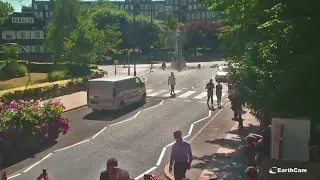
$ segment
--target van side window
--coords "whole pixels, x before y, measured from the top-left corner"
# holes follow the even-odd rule
[[[138,78],[136,78],[136,83],[138,84],[142,84],[142,81]]]

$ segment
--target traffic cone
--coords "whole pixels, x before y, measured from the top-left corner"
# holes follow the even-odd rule
[[[1,180],[7,180],[7,172],[5,170],[2,175]]]

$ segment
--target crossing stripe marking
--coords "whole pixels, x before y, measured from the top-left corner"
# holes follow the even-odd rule
[[[158,91],[149,95],[150,96],[156,96],[160,94],[162,94],[168,91],[169,90],[161,90],[159,91]]]
[[[206,96],[207,96],[207,92],[202,92],[202,93],[195,97],[193,98],[196,99],[201,99]]]
[[[163,97],[170,97],[171,95],[172,94],[168,93],[162,96]],[[181,92],[181,90],[175,90],[176,95],[177,94]]]
[[[185,98],[195,93],[197,91],[187,91],[187,92],[179,96],[179,98]]]

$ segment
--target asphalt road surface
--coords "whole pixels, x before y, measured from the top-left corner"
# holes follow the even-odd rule
[[[129,112],[125,115],[120,117],[115,117],[106,112],[91,113],[92,111],[86,107],[68,112],[67,115],[74,123],[70,126],[74,128],[69,134],[58,139],[58,143],[49,151],[44,151],[36,156],[43,157],[50,152],[69,145],[74,141],[78,142],[90,137],[83,143],[52,154],[47,158],[41,162],[35,165],[29,166],[24,165],[22,169],[13,174],[22,174],[14,178],[18,180],[32,180],[37,178],[44,167],[48,170],[50,180],[79,180],[98,179],[101,171],[105,170],[107,158],[116,157],[119,162],[119,167],[123,168],[129,171],[131,178],[136,178],[148,170],[156,165],[162,152],[163,147],[173,142],[172,132],[177,128],[181,129],[184,135],[188,134],[191,124],[210,115],[213,116],[218,110],[209,110],[206,104],[205,83],[214,76],[215,70],[208,67],[200,69],[190,69],[176,73],[177,80],[176,93],[175,97],[168,96],[169,90],[167,83],[168,76],[172,70],[158,70],[145,76],[148,93],[148,102],[142,107],[133,107],[128,109]],[[195,134],[207,121],[203,121],[195,125],[191,134]],[[96,136],[94,134],[100,131],[104,127],[103,131]],[[226,94],[223,98],[223,103],[227,102],[225,98]]]

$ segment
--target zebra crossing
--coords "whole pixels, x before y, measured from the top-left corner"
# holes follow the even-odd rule
[[[175,90],[175,98],[186,99],[204,100],[207,99],[207,92],[205,91],[187,90],[183,89],[177,89],[179,90]],[[154,97],[161,98],[167,98],[171,97],[169,89],[147,89],[147,97],[150,98]],[[228,93],[224,92],[222,93],[222,97],[223,97]],[[217,98],[214,93],[213,100],[217,100]]]

